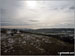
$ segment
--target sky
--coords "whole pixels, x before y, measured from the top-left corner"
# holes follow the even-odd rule
[[[40,1],[32,0],[0,0],[0,22],[1,26],[0,27],[11,28],[30,28],[34,29],[43,28],[73,28],[75,27],[74,24],[74,17],[75,5],[74,7],[75,1],[73,0],[60,0],[62,1],[56,0],[57,1],[53,0],[54,1],[50,0],[51,1],[47,0],[38,0]]]

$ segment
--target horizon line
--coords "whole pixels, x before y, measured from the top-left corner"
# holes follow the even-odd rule
[[[37,26],[37,28],[30,26],[0,26],[0,28],[12,28],[10,29],[15,28],[24,28],[35,29],[47,29],[45,28],[38,28]],[[47,27],[50,28],[62,28],[60,27]],[[68,27],[61,27],[64,28],[70,28]],[[73,28],[72,26],[71,28]]]

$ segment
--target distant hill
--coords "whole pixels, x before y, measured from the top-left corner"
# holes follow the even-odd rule
[[[73,33],[74,29],[75,28],[50,28],[52,29],[47,28],[45,29],[38,29],[35,31],[40,32],[56,32],[67,31],[72,31]]]
[[[29,29],[25,28],[23,29],[7,29],[8,30],[18,30],[28,32],[36,32],[34,33],[39,32],[47,33],[51,33],[64,32],[70,32],[74,33],[74,28],[47,28],[43,29],[45,28],[39,29]],[[4,28],[0,29],[4,31],[7,30]]]

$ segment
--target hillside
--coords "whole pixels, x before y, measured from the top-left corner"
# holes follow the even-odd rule
[[[16,30],[18,31],[16,32],[10,30],[6,30],[4,33],[2,30],[1,37],[1,54],[4,55],[43,55],[41,54],[46,55],[55,55],[59,53],[57,52],[73,52],[74,50],[74,44],[73,43],[65,42],[59,39],[56,38],[58,37],[55,38],[51,36],[48,36],[40,34],[35,34],[30,32],[20,31]]]

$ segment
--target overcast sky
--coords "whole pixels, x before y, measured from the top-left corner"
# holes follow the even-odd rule
[[[20,27],[25,28],[31,28],[35,29],[40,28],[74,28],[74,16],[75,4],[74,6],[75,2],[74,0],[66,0],[62,1],[64,0],[60,1],[59,0],[55,1],[46,1],[48,0],[42,1],[33,1],[19,0],[0,0],[0,16],[1,14],[0,19],[1,19],[0,22],[1,26],[4,27],[17,27],[15,28],[19,27],[22,28]]]

